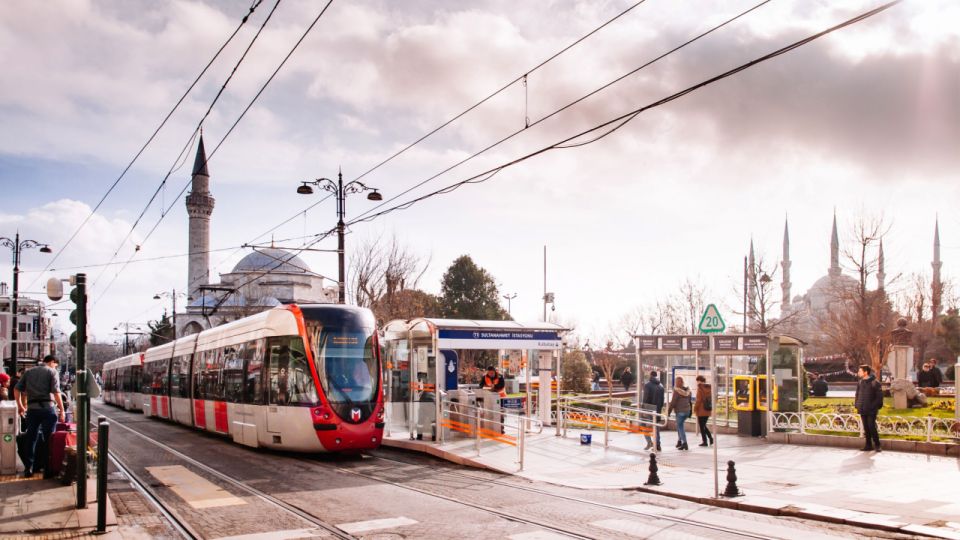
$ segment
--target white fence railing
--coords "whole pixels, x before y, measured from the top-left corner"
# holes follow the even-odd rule
[[[500,409],[487,409],[475,405],[457,402],[444,399],[441,404],[442,419],[440,423],[441,445],[446,439],[446,434],[460,438],[473,438],[477,455],[481,455],[482,441],[490,441],[500,445],[516,446],[517,450],[517,462],[521,471],[524,467],[526,433],[543,433],[543,424],[538,418],[504,412]]]
[[[558,430],[565,438],[568,426],[584,426],[590,428],[602,428],[604,432],[604,446],[609,447],[609,431],[620,431],[647,434],[651,434],[654,429],[666,426],[667,416],[658,412],[635,407],[624,406],[619,398],[610,399],[606,396],[575,396],[562,396],[557,403],[558,412]]]
[[[950,418],[893,416],[877,416],[878,431],[880,435],[910,436],[923,438],[927,442],[956,442],[960,437],[960,421]],[[772,429],[794,430],[805,434],[811,431],[853,433],[863,434],[860,416],[856,414],[798,412],[775,412],[772,416]]]

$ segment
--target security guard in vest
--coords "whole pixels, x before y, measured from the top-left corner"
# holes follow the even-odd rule
[[[505,381],[502,375],[499,374],[494,366],[488,366],[486,375],[484,376],[483,381],[482,388],[486,390],[490,390],[498,393],[501,398],[507,397],[507,393],[505,391]]]

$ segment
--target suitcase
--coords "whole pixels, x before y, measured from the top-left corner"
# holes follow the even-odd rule
[[[76,446],[76,436],[68,431],[55,431],[52,435],[47,449],[48,457],[47,465],[44,474],[44,478],[51,478],[59,475],[63,467],[64,457],[66,448],[70,443],[70,439],[73,438],[72,445]]]

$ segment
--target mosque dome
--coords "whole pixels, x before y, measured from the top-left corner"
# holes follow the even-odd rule
[[[808,291],[807,297],[815,310],[819,310],[824,309],[835,301],[849,297],[850,293],[855,292],[858,286],[858,281],[849,276],[842,274],[829,274],[822,277],[815,282]]]
[[[231,273],[244,273],[269,271],[271,273],[309,274],[313,272],[300,258],[285,250],[274,248],[259,248],[253,252],[247,255],[237,263]]]

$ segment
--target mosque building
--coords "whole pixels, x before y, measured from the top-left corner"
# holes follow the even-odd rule
[[[778,331],[798,338],[811,345],[822,343],[825,336],[821,329],[821,322],[828,319],[827,315],[838,303],[851,296],[859,286],[858,280],[843,273],[840,263],[840,250],[836,216],[834,214],[830,243],[830,265],[825,276],[820,277],[803,295],[790,296],[792,287],[790,272],[792,264],[790,256],[789,225],[785,222],[782,250],[781,275],[780,325]],[[935,222],[932,268],[933,272],[931,288],[932,314],[935,322],[941,315],[943,282],[941,276],[939,225]],[[757,306],[757,287],[760,282],[755,275],[757,268],[751,240],[748,267],[747,294],[749,298],[749,306]],[[880,240],[875,277],[877,290],[886,290],[886,277],[883,244]],[[761,323],[756,312],[750,312],[748,316],[750,329],[757,329]]]
[[[283,304],[296,303],[335,303],[338,297],[336,285],[329,287],[324,285],[325,278],[311,270],[307,264],[291,252],[271,246],[267,248],[258,247],[241,259],[229,273],[221,274],[219,283],[213,284],[210,279],[209,253],[210,247],[209,237],[211,218],[215,201],[209,189],[209,175],[203,139],[201,134],[192,174],[191,191],[185,199],[189,218],[188,249],[188,305],[185,312],[176,314],[176,336],[191,334]]]

